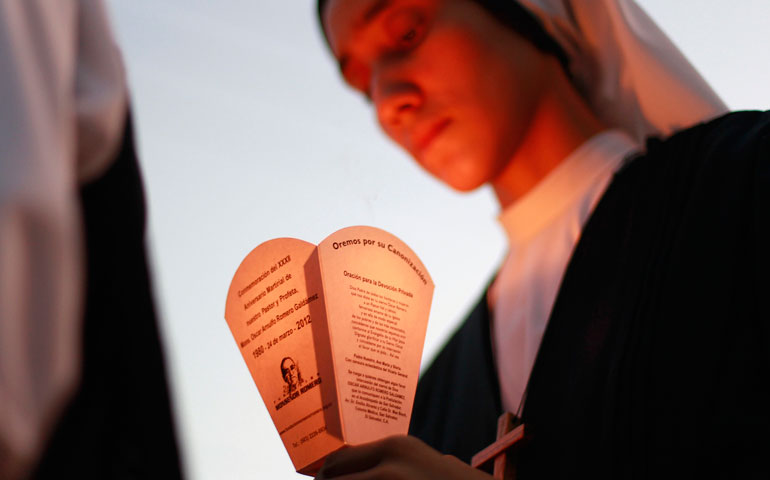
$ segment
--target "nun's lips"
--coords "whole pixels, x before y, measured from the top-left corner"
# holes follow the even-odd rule
[[[451,118],[444,118],[428,124],[428,126],[421,129],[419,127],[415,129],[415,133],[413,136],[413,143],[416,153],[420,154],[424,152],[430,145],[444,130],[451,122]]]

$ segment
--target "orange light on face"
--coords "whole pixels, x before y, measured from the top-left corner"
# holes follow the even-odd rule
[[[383,130],[432,175],[457,190],[468,191],[493,180],[511,160],[521,140],[526,134],[546,83],[541,76],[545,55],[528,42],[498,22],[473,1],[395,0],[383,3],[376,0],[329,0],[324,13],[324,25],[332,50],[340,61],[343,74],[350,85],[370,96],[377,111],[378,120]]]

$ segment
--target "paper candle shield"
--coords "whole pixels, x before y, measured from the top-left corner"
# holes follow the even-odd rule
[[[317,247],[301,240],[285,238],[271,240],[260,245],[247,255],[236,272],[228,293],[225,316],[238,346],[297,472],[314,475],[328,454],[347,445],[356,445],[395,434],[407,434],[433,291],[433,283],[426,269],[411,249],[393,235],[372,227],[349,227],[330,235]]]

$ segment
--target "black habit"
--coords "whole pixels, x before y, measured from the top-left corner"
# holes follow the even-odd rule
[[[532,436],[518,455],[518,478],[769,478],[770,473],[770,112],[739,112],[679,132],[665,140],[649,139],[645,153],[628,161],[615,176],[583,230],[563,278],[529,382],[522,418]],[[410,432],[440,451],[468,461],[473,454],[495,440],[496,420],[502,409],[490,338],[490,315],[484,298],[419,380]]]

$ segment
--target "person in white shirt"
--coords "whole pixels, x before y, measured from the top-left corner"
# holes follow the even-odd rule
[[[0,5],[0,223],[0,478],[114,478],[130,472],[138,475],[151,470],[172,479],[180,473],[143,250],[143,204],[131,139],[125,71],[108,24],[107,12],[101,0],[50,1],[46,0],[1,0]]]

